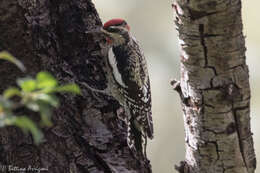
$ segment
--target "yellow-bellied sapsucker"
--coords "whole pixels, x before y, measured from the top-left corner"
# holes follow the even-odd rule
[[[128,133],[127,142],[130,149],[135,149],[138,151],[142,151],[146,155],[146,151],[147,136],[151,139],[153,138],[153,127],[151,107],[151,99],[150,84],[146,60],[135,38],[131,36],[129,27],[125,20],[121,19],[112,19],[105,23],[101,31],[105,37],[106,42],[105,44],[110,50],[108,58],[106,62],[107,66],[108,90],[113,97],[124,107],[125,113],[124,121],[127,123],[128,129]]]

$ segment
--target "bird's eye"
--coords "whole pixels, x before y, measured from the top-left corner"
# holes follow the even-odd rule
[[[114,32],[115,33],[120,32],[120,29],[113,26],[111,26],[106,29],[108,32]]]

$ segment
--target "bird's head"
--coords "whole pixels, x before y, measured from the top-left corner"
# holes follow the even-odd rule
[[[121,19],[112,19],[108,21],[103,25],[102,31],[105,35],[107,43],[108,44],[111,46],[118,46],[122,45],[126,43],[130,40],[130,36],[129,34],[130,28],[128,24],[127,24],[125,20]]]

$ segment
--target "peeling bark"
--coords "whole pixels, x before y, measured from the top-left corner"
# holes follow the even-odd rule
[[[181,97],[184,116],[184,121],[186,136],[185,140],[186,144],[186,160],[181,162],[180,166],[175,167],[181,173],[254,173],[256,166],[256,160],[254,151],[252,134],[250,128],[250,93],[248,67],[245,62],[245,40],[242,31],[241,8],[241,0],[206,0],[202,1],[196,0],[176,0],[173,5],[176,16],[175,21],[179,35],[181,50],[181,82],[172,81],[173,88],[178,91]]]
[[[102,68],[104,59],[107,55],[103,52],[100,46],[101,38],[96,37],[86,34],[86,32],[102,25],[100,19],[94,6],[90,0],[8,0],[0,2],[0,50],[7,50],[24,62],[28,70],[28,75],[33,75],[42,70],[50,71],[61,83],[74,82],[78,84],[82,90],[82,96],[75,97],[70,95],[64,94],[60,94],[61,105],[59,109],[55,110],[52,119],[54,123],[53,127],[44,129],[45,138],[45,142],[36,147],[33,143],[31,136],[23,134],[20,129],[13,127],[3,128],[0,132],[0,144],[1,148],[0,161],[0,166],[1,172],[8,172],[8,165],[16,166],[20,168],[28,168],[29,165],[36,168],[45,168],[51,173],[71,172],[76,173],[100,173],[98,172],[111,173],[121,172],[128,173],[147,173],[151,172],[151,167],[148,161],[143,158],[135,158],[129,149],[126,142],[126,125],[116,118],[116,111],[119,105],[113,98],[100,94],[90,92],[84,85],[84,82],[97,89],[106,88],[106,81],[104,69]],[[0,88],[1,92],[10,85],[14,85],[15,78],[25,75],[20,73],[14,66],[6,62],[0,62],[1,84]],[[30,117],[37,121],[37,116],[35,115]]]

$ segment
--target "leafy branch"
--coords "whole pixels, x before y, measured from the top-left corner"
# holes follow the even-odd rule
[[[59,85],[57,80],[48,72],[40,72],[36,75],[35,79],[30,77],[22,78],[17,79],[17,83],[18,87],[11,87],[5,90],[1,96],[0,94],[0,127],[9,126],[13,125],[19,127],[26,133],[30,132],[32,135],[35,143],[38,144],[43,139],[43,135],[40,129],[35,122],[31,120],[28,116],[24,115],[17,115],[13,112],[19,108],[26,108],[31,111],[39,113],[41,119],[40,126],[52,126],[51,117],[52,109],[59,107],[59,100],[55,94],[57,93],[66,92],[76,94],[80,94],[80,88],[75,84],[71,84]],[[17,59],[7,52],[0,52],[0,59],[9,61],[16,65],[20,70],[25,71],[26,69],[22,63]]]

